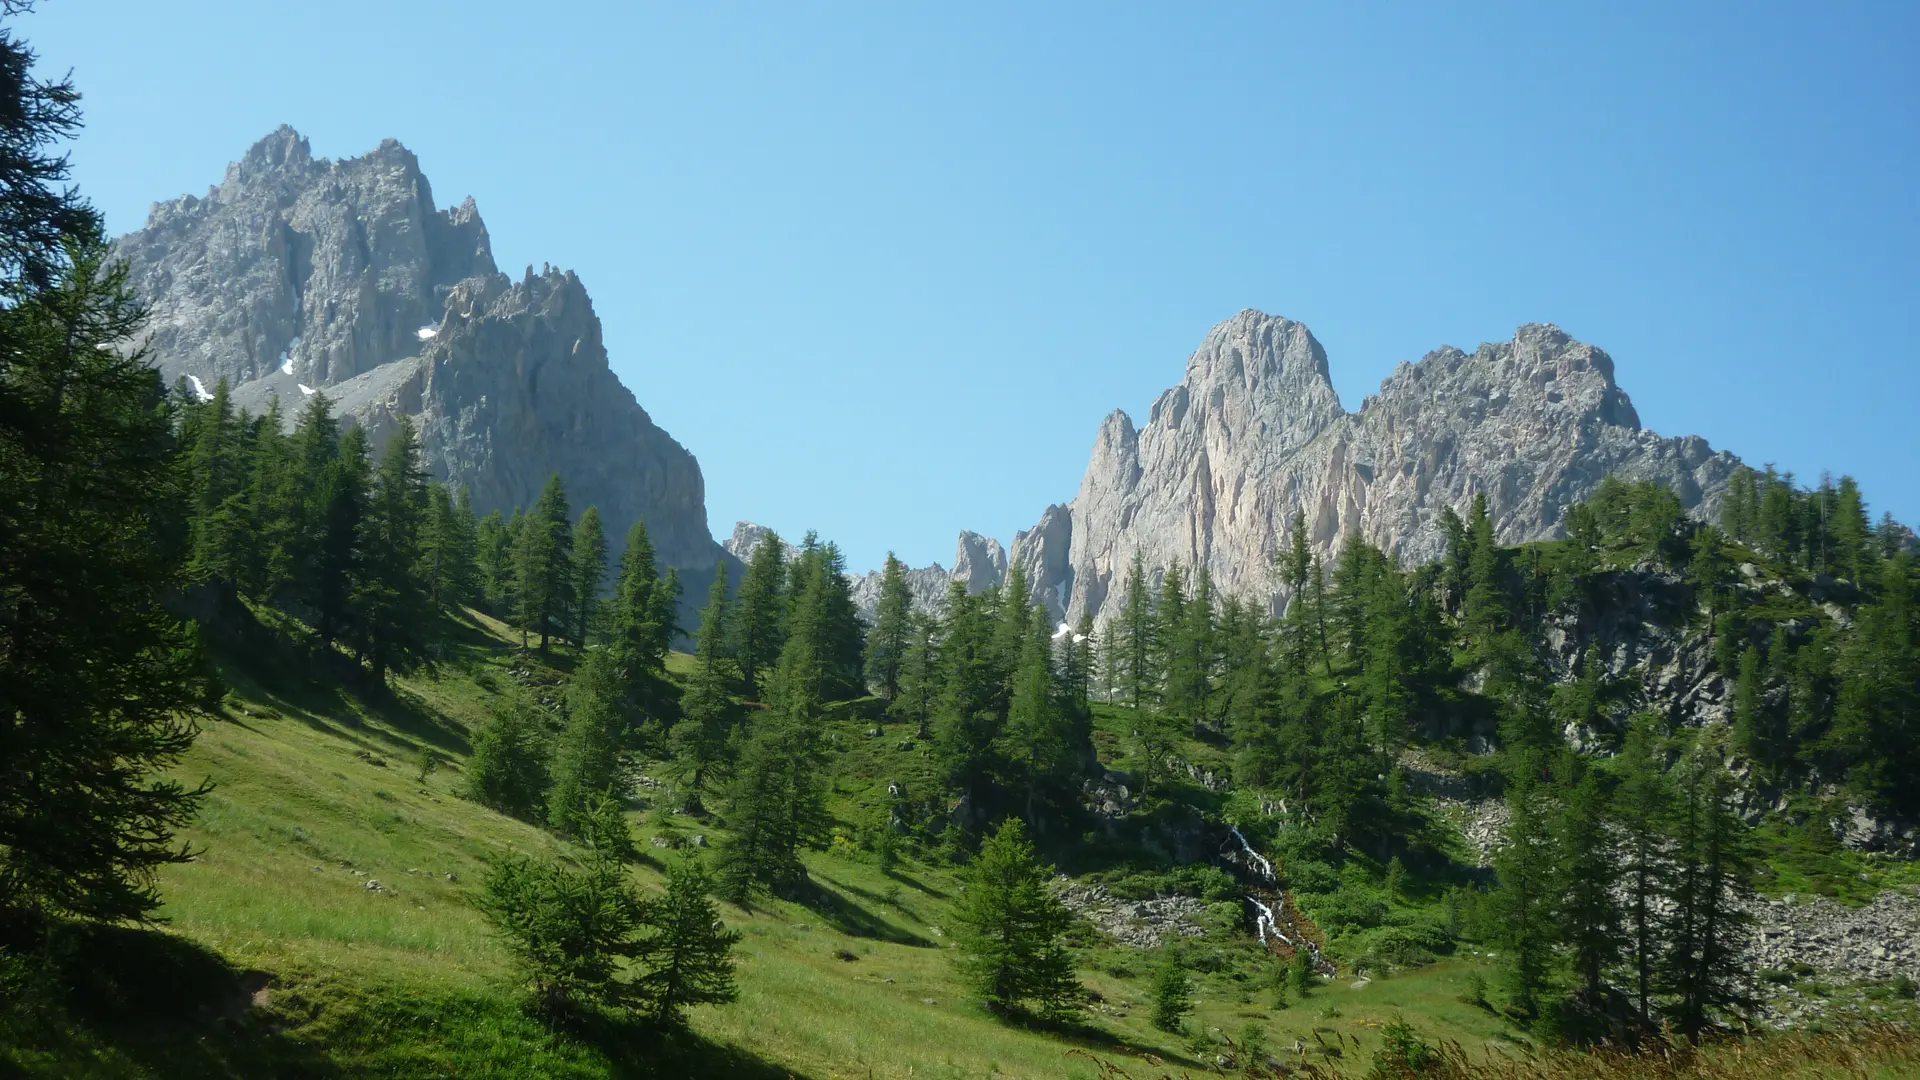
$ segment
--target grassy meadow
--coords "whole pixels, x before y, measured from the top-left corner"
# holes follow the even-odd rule
[[[1082,976],[1095,998],[1083,1024],[1064,1030],[1028,1030],[999,1021],[971,1002],[953,976],[951,941],[943,924],[959,881],[944,862],[906,857],[886,869],[856,838],[885,819],[888,781],[931,792],[926,747],[895,726],[876,738],[859,707],[841,710],[832,723],[834,837],[807,860],[817,890],[806,902],[770,901],[751,910],[725,907],[725,919],[740,932],[737,1004],[695,1009],[689,1034],[670,1036],[622,1023],[554,1035],[523,1014],[504,953],[473,903],[489,860],[509,852],[565,851],[547,832],[485,809],[459,795],[468,734],[507,693],[554,693],[570,658],[526,655],[505,628],[477,614],[460,627],[434,671],[356,692],[313,675],[314,665],[275,635],[223,672],[230,691],[178,771],[182,779],[217,783],[186,840],[200,855],[162,873],[164,930],[100,929],[63,944],[68,998],[40,1024],[21,1018],[0,1029],[0,1075],[63,1077],[503,1077],[1080,1078],[1208,1074],[1250,1029],[1288,1065],[1362,1076],[1385,1027],[1398,1019],[1480,1061],[1513,1062],[1526,1039],[1493,1010],[1463,1001],[1476,961],[1457,958],[1366,981],[1347,974],[1276,1008],[1269,960],[1243,928],[1211,934],[1186,1039],[1148,1024],[1149,957],[1084,934]],[[666,814],[640,798],[630,810],[643,855],[634,872],[645,888],[656,888],[667,849],[714,835],[719,822]],[[1909,1044],[1903,1072],[1845,1072],[1865,1076],[1920,1075],[1920,1046]],[[1103,748],[1119,753],[1112,731],[1102,730]]]

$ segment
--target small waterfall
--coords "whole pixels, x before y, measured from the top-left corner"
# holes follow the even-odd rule
[[[1277,878],[1269,860],[1254,850],[1236,826],[1230,826],[1231,832],[1251,864],[1268,884],[1277,885]]]
[[[1255,918],[1256,931],[1262,946],[1270,948],[1276,942],[1295,952],[1306,952],[1310,957],[1314,968],[1323,974],[1332,975],[1337,973],[1335,966],[1323,956],[1318,945],[1302,936],[1291,935],[1281,929],[1281,922],[1273,907],[1255,895],[1248,894],[1244,897],[1257,911]],[[1230,826],[1231,833],[1238,844],[1249,868],[1278,900],[1283,911],[1289,907],[1288,895],[1279,886],[1277,875],[1270,861],[1254,849],[1236,826]],[[1293,919],[1289,916],[1288,925],[1293,926]]]

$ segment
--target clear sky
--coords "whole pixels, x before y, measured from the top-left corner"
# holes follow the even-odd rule
[[[742,517],[839,541],[857,570],[895,549],[912,563],[949,562],[961,527],[1008,539],[1077,489],[1101,416],[1119,406],[1140,419],[1211,325],[1249,306],[1305,322],[1325,344],[1338,391],[1351,409],[1393,368],[1438,346],[1506,340],[1519,323],[1548,320],[1609,351],[1647,426],[1815,477],[1824,469],[1857,475],[1875,509],[1920,520],[1920,374],[1913,346],[1920,282],[1920,5],[1906,2],[1824,4],[963,4],[297,3],[45,1],[18,25],[49,67],[73,68],[90,124],[73,153],[77,177],[119,232],[141,225],[151,201],[206,189],[253,141],[285,121],[326,157],[356,156],[392,135],[416,151],[443,206],[476,196],[503,270],[547,262],[578,271],[595,299],[614,367],[657,421],[700,458],[716,535]]]

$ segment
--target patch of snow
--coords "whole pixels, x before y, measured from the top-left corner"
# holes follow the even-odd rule
[[[296,385],[303,395],[312,395],[316,392],[314,388],[302,383]]]
[[[188,374],[186,377],[194,394],[199,401],[204,402],[211,401],[215,395],[207,390],[201,380],[196,375]]]
[[[416,330],[416,336],[418,340],[424,341],[429,340],[435,337],[437,333],[437,328],[433,325],[425,325]]]
[[[290,351],[282,355],[280,369],[283,374],[291,375],[293,372],[294,365]]]
[[[1073,636],[1073,629],[1071,625],[1065,622],[1061,622],[1052,636],[1054,641],[1059,641]]]

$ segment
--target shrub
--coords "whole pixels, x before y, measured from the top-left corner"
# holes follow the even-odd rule
[[[1154,974],[1151,990],[1151,1021],[1154,1026],[1164,1031],[1177,1033],[1183,1029],[1186,1015],[1192,1011],[1192,985],[1178,952],[1173,946],[1165,946]]]
[[[639,954],[636,934],[643,921],[644,907],[619,865],[608,860],[596,860],[584,869],[573,869],[560,861],[513,857],[494,864],[487,876],[479,904],[490,922],[499,931],[531,991],[536,1010],[552,1020],[567,1017],[586,1005],[629,1007],[638,1000],[633,984],[618,977],[624,961]]]

